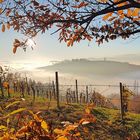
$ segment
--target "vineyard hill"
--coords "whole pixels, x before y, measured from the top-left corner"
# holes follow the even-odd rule
[[[120,75],[128,73],[139,72],[140,70],[140,65],[128,64],[130,63],[125,62],[107,61],[96,61],[85,59],[73,59],[71,60],[67,60],[55,63],[55,64],[39,68],[39,69],[43,69],[47,71],[53,71],[51,72],[57,71],[65,73],[78,74],[89,75],[93,74],[98,75],[105,75],[107,76]]]

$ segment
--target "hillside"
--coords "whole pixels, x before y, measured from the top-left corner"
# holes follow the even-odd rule
[[[31,100],[28,99],[23,102],[19,103],[17,97],[16,99],[17,103],[12,101],[16,100],[13,98],[9,100],[5,99],[6,100],[1,100],[2,106],[5,110],[0,111],[0,117],[4,116],[9,113],[11,112],[10,118],[10,120],[9,118],[10,124],[9,126],[12,130],[12,127],[16,128],[17,131],[19,128],[20,135],[15,135],[21,138],[22,139],[24,138],[25,132],[30,136],[31,135],[34,139],[36,132],[33,136],[29,129],[25,129],[28,121],[30,125],[29,124],[28,128],[33,128],[32,129],[36,127],[31,125],[33,122],[37,121],[35,119],[43,118],[43,122],[48,124],[47,130],[52,134],[54,131],[52,130],[60,130],[62,131],[58,131],[59,133],[64,131],[61,130],[66,130],[65,128],[69,125],[69,129],[74,128],[76,124],[78,124],[79,120],[83,120],[83,118],[87,118],[87,116],[91,116],[94,118],[94,122],[86,122],[79,125],[77,129],[70,132],[70,134],[72,133],[78,132],[75,134],[78,134],[75,140],[80,140],[79,136],[83,138],[83,140],[92,140],[94,137],[94,140],[122,140],[129,139],[138,140],[140,136],[140,126],[139,128],[140,120],[140,115],[128,112],[125,117],[125,121],[124,126],[121,122],[120,115],[120,111],[118,110],[94,106],[91,111],[91,114],[85,114],[85,105],[77,104],[72,104],[70,105],[66,104],[62,106],[61,107],[59,111],[54,105],[57,102],[53,102],[53,106],[50,103],[51,107],[52,108],[45,106],[46,102],[42,100],[37,100],[40,101],[35,103],[37,104],[31,105],[30,102]],[[35,118],[32,118],[32,114],[30,112],[30,115],[27,111],[19,112],[23,114],[19,118],[18,110],[12,112],[11,111],[16,109],[18,108],[25,109],[21,107],[27,107],[27,109],[31,110],[35,113]],[[1,125],[5,128],[4,125],[7,124],[7,118],[0,120]],[[4,130],[1,130],[0,136],[2,136],[6,130],[2,129]],[[36,108],[35,105],[36,105],[39,104],[41,108]],[[13,102],[11,104],[7,103],[9,102]],[[42,108],[41,105],[45,109],[40,109]],[[51,139],[45,139],[48,140],[53,140]],[[40,128],[38,123],[38,127]],[[26,123],[22,123],[25,122],[26,120]],[[20,125],[17,124],[19,123]],[[41,140],[43,139],[38,139]]]
[[[48,71],[54,71],[58,70],[60,72],[67,73],[88,75],[103,75],[108,76],[119,75],[123,74],[136,72],[140,71],[140,66],[138,65],[130,64],[125,62],[107,61],[93,61],[85,59],[74,59],[72,60],[66,60],[49,66],[38,68]]]

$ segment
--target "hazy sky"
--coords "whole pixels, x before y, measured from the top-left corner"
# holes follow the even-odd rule
[[[134,57],[134,61],[140,62],[140,47],[139,42],[140,44],[140,38],[133,40],[135,39],[130,39],[124,40],[118,39],[114,41],[110,41],[109,43],[105,43],[99,46],[95,42],[95,40],[93,40],[89,43],[88,41],[83,41],[80,43],[76,44],[75,43],[73,47],[67,47],[65,43],[59,43],[58,39],[58,35],[50,35],[50,32],[47,33],[42,35],[39,35],[34,39],[37,44],[33,51],[29,47],[25,53],[22,49],[18,49],[16,54],[12,54],[12,44],[15,38],[20,39],[25,37],[20,34],[21,33],[17,33],[11,30],[10,31],[6,31],[5,33],[0,32],[0,64],[10,64],[11,66],[21,68],[26,67],[31,68],[29,67],[41,66],[49,64],[50,61],[57,60],[71,59],[80,58],[97,58],[112,57],[119,60],[125,58],[124,60],[129,60],[128,57],[131,61],[131,56],[133,56],[129,54],[134,54],[133,57]],[[136,59],[135,57],[135,53],[137,57]]]

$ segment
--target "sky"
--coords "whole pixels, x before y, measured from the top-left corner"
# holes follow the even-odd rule
[[[140,42],[140,38],[134,39],[131,38],[126,40],[119,39],[105,43],[99,46],[98,45],[95,41],[94,39],[90,42],[86,41],[86,40],[76,44],[76,43],[71,47],[67,47],[66,43],[62,42],[62,43],[59,42],[57,33],[54,35],[50,35],[51,33],[50,31],[44,34],[40,34],[33,40],[37,43],[33,50],[32,49],[28,47],[26,52],[23,51],[20,47],[14,55],[12,51],[13,47],[12,45],[15,38],[19,39],[23,39],[26,37],[20,34],[22,33],[18,33],[12,30],[8,30],[4,32],[4,33],[0,32],[0,64],[3,65],[9,65],[14,68],[19,69],[31,69],[35,67],[43,66],[51,64],[52,61],[59,61],[67,59],[89,58],[95,58],[102,59],[106,57],[107,59],[111,59],[117,61],[122,61],[120,60],[129,61],[132,63],[140,64],[140,48],[139,44]]]

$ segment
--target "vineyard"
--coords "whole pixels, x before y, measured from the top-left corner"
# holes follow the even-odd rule
[[[137,110],[132,110],[132,104],[138,102],[138,95],[136,96],[134,92],[127,86],[122,84],[120,85],[111,85],[116,88],[120,88],[120,97],[116,99],[112,99],[104,96],[93,88],[92,89],[92,85],[78,85],[78,81],[76,80],[74,85],[60,85],[59,80],[58,73],[56,72],[55,79],[50,83],[45,84],[23,77],[18,73],[10,73],[5,70],[1,68],[0,91],[1,89],[0,108],[0,134],[1,140],[9,140],[13,139],[28,140],[95,140],[138,140],[140,136],[140,115],[133,113]],[[114,103],[117,99],[118,106]],[[137,102],[135,99],[137,98]]]
[[[1,31],[0,46],[2,48],[0,60],[7,64],[17,67],[21,63],[22,68],[21,73],[17,72],[11,72],[9,67],[0,65],[0,140],[140,140],[140,98],[138,81],[133,85],[126,84],[131,79],[140,79],[139,74],[140,69],[139,54],[137,59],[136,55],[140,51],[138,42],[140,30],[140,0],[63,0],[0,0],[0,27]],[[28,70],[25,63],[26,59],[30,68],[38,66],[37,70],[41,69],[48,72],[54,70],[54,78],[44,83],[38,81],[25,74]],[[84,75],[85,78],[94,78],[97,76],[103,83],[98,84],[94,83],[88,84],[80,84],[80,79]],[[68,84],[61,83],[61,78],[56,70],[66,74],[71,74],[75,81],[65,80]],[[36,49],[33,55],[29,51],[25,56],[21,56],[20,49],[27,53],[28,48]],[[106,61],[106,56],[113,59],[113,52],[118,61],[118,57],[122,62]],[[61,53],[55,48],[59,43],[53,40],[57,38],[62,45]],[[104,80],[108,80],[109,76],[114,78],[112,84],[104,84]],[[79,43],[80,50],[76,49],[71,49],[71,51],[67,51],[62,47],[77,47]],[[43,66],[44,64],[49,63],[49,59],[56,59],[53,65]],[[119,80],[114,86],[115,79],[121,78],[127,79],[126,83]],[[60,64],[55,62],[68,58],[72,59],[72,61],[64,61]],[[104,61],[94,61],[96,57],[104,58]],[[9,55],[9,46],[12,46],[13,55]],[[44,46],[45,49],[38,50],[36,46]],[[48,37],[49,34],[52,35],[56,34],[53,39]],[[122,43],[121,39],[123,40],[130,39],[126,43]],[[135,43],[128,45],[133,38]],[[40,37],[41,34],[47,35],[43,42],[44,36]],[[41,73],[43,79],[47,74]],[[88,51],[85,50],[84,46],[88,46]],[[106,50],[102,50],[102,43]],[[99,51],[96,46],[101,46]],[[79,74],[79,79],[74,74]],[[131,46],[123,48],[121,46]],[[126,63],[130,61],[134,64]],[[13,43],[9,44],[11,39]],[[86,44],[82,41],[86,40]],[[135,54],[127,54],[131,52]],[[73,58],[81,58],[75,60]],[[132,46],[136,49],[135,52]],[[112,43],[115,39],[117,41]],[[84,57],[89,59],[82,59]],[[42,65],[43,67],[38,67]]]

